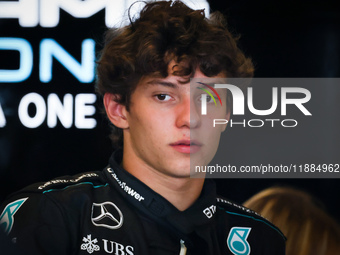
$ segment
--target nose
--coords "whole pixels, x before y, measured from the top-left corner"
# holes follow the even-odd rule
[[[193,98],[192,100],[189,96],[185,98],[178,104],[177,108],[177,112],[176,125],[179,128],[187,127],[185,128],[193,129],[199,127],[201,121],[200,116],[198,112],[197,106],[195,104]]]

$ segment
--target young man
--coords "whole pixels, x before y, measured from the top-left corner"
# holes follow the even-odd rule
[[[114,254],[118,255],[181,254],[233,254],[237,255],[262,254],[284,254],[285,238],[275,226],[251,211],[217,196],[213,181],[202,178],[190,178],[190,168],[192,164],[207,165],[215,154],[221,133],[227,127],[220,125],[212,130],[209,118],[229,118],[229,108],[220,106],[205,117],[200,114],[201,89],[191,88],[189,79],[194,78],[204,82],[206,78],[241,77],[251,77],[253,72],[252,64],[237,47],[234,39],[225,26],[219,14],[214,14],[210,20],[205,18],[203,11],[194,11],[180,2],[148,2],[137,19],[126,27],[110,30],[98,64],[98,74],[97,91],[102,95],[107,116],[112,126],[112,140],[119,149],[114,152],[107,167],[101,172],[90,172],[71,177],[61,178],[31,186],[12,196],[2,208],[0,222],[6,232],[18,246],[37,254]],[[220,91],[221,101],[227,102],[227,93]],[[205,83],[198,83],[197,88],[203,88]]]

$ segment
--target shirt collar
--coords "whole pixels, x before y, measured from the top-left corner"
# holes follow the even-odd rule
[[[104,171],[111,183],[115,188],[124,198],[127,201],[138,209],[139,211],[163,225],[168,225],[180,231],[185,234],[188,234],[194,231],[194,229],[201,225],[210,224],[214,218],[214,214],[216,211],[216,188],[214,182],[211,180],[206,179],[200,196],[191,207],[184,211],[180,211],[176,208],[168,201],[163,197],[151,189],[138,179],[123,169],[120,165],[122,158],[122,151],[119,150],[114,152],[110,159],[108,167]]]

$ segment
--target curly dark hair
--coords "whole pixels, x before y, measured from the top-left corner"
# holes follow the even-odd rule
[[[168,76],[168,64],[173,60],[179,65],[173,75],[192,77],[198,67],[205,76],[210,77],[223,73],[228,77],[252,77],[254,70],[251,59],[246,57],[237,46],[237,38],[232,35],[228,29],[223,15],[218,12],[213,12],[208,20],[204,14],[204,10],[194,10],[179,1],[160,1],[158,2],[147,2],[145,6],[140,13],[140,17],[123,28],[112,28],[107,31],[105,38],[105,45],[102,51],[101,56],[97,64],[97,77],[96,90],[98,94],[102,96],[106,93],[115,94],[117,102],[124,105],[129,110],[130,97],[140,79],[144,76],[156,76],[164,78]],[[113,126],[111,139],[116,146],[122,146],[122,130]]]

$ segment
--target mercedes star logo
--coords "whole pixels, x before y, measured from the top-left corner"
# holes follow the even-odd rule
[[[111,229],[117,229],[121,227],[123,223],[123,215],[119,208],[113,203],[111,202],[105,202],[103,203],[93,203],[92,208],[91,219],[92,223],[96,226],[103,227]]]

